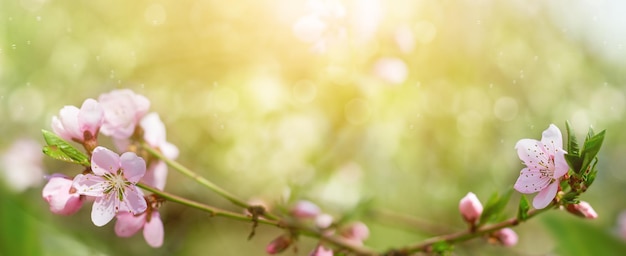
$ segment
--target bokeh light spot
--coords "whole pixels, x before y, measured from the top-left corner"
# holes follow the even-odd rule
[[[516,118],[518,111],[518,105],[517,101],[513,98],[509,97],[500,97],[495,103],[493,109],[494,115],[499,119],[503,121],[510,121]]]
[[[44,107],[44,99],[40,91],[35,88],[28,86],[24,86],[13,91],[8,100],[8,107],[10,118],[14,121],[27,123],[34,122],[39,119]]]

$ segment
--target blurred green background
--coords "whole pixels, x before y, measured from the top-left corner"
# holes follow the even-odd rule
[[[83,100],[117,88],[129,88],[151,100],[151,111],[158,112],[167,127],[168,140],[180,148],[179,161],[242,198],[258,198],[278,207],[287,198],[310,199],[338,218],[366,200],[372,207],[411,216],[436,225],[435,229],[365,214],[358,217],[370,226],[372,235],[365,244],[380,250],[406,245],[446,231],[466,228],[457,211],[458,200],[472,190],[484,203],[492,192],[511,188],[522,166],[513,147],[519,138],[538,138],[551,122],[563,129],[569,119],[581,140],[589,127],[608,130],[595,183],[582,199],[591,203],[601,217],[590,222],[555,210],[516,228],[520,243],[513,248],[494,247],[479,239],[456,246],[455,255],[618,255],[626,249],[618,234],[617,217],[626,207],[626,157],[626,137],[624,133],[626,44],[626,6],[616,1],[585,2],[551,1],[547,2],[478,0],[452,1],[369,0],[365,1],[138,1],[0,0],[0,145],[0,152],[5,152],[17,138],[32,138],[42,143],[40,129],[50,129],[50,120],[65,105],[81,105]],[[160,211],[165,223],[165,243],[161,249],[147,247],[140,233],[129,239],[115,237],[112,223],[99,229],[90,222],[90,203],[73,217],[51,215],[41,196],[42,182],[24,191],[12,190],[6,177],[0,188],[0,255],[264,255],[264,246],[282,231],[261,225],[254,240],[246,241],[251,224],[218,218],[168,202]],[[171,170],[166,190],[205,203],[239,211],[224,200]],[[81,168],[45,158],[45,173],[77,174]],[[284,255],[307,255],[317,241],[303,237],[296,253],[289,251]],[[515,193],[506,213],[513,217],[519,194]],[[2,173],[21,171],[5,167]]]

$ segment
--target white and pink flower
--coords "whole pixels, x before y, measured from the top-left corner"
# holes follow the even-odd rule
[[[543,132],[541,141],[530,139],[523,139],[517,142],[516,147],[519,157],[527,167],[522,169],[519,177],[514,186],[515,189],[521,193],[528,194],[539,192],[533,199],[533,207],[537,209],[546,208],[555,197],[559,189],[559,183],[561,179],[568,171],[569,167],[564,156],[566,152],[562,147],[562,135],[559,129],[553,123]]]
[[[43,187],[42,196],[50,206],[50,211],[53,213],[63,215],[71,215],[77,212],[82,207],[84,197],[82,197],[78,194],[76,189],[72,186],[73,182],[72,180],[61,174],[54,174],[49,177],[48,183]]]
[[[58,116],[54,116],[52,120],[52,128],[54,132],[62,138],[69,141],[72,140],[82,142],[96,137],[98,132],[104,121],[104,111],[98,102],[93,99],[86,99],[79,110],[76,106],[66,106],[61,109]]]
[[[122,90],[114,90],[108,93],[100,95],[98,100],[104,110],[104,122],[101,128],[101,132],[107,136],[111,136],[116,139],[126,139],[133,135],[136,127],[143,116],[148,112],[150,105],[149,100],[143,96],[135,93],[127,88]]]
[[[0,158],[0,178],[4,179],[5,183],[7,187],[17,192],[21,192],[30,187],[38,186],[44,181],[43,158],[43,154],[41,154],[41,145],[35,141],[30,139],[18,139],[5,151],[2,154]]]
[[[137,214],[144,212],[147,208],[147,204],[140,189],[138,189],[135,185],[144,175],[146,171],[146,164],[144,160],[132,152],[126,152],[120,156],[114,152],[99,145],[93,152],[91,163],[91,167],[94,174],[80,174],[75,177],[74,184],[79,194],[96,197],[96,199],[93,205],[91,217],[93,222],[96,226],[102,226],[108,223],[115,215],[121,209]]]

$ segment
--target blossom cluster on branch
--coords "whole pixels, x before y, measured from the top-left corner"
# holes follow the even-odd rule
[[[519,237],[511,228],[547,210],[560,209],[588,219],[594,219],[598,216],[589,203],[578,199],[591,185],[597,173],[597,156],[604,138],[604,131],[597,133],[590,129],[584,142],[580,147],[567,122],[566,145],[559,127],[552,124],[543,132],[541,140],[520,139],[515,146],[518,156],[525,166],[512,188],[501,194],[496,192],[483,205],[476,195],[470,192],[459,201],[459,213],[469,228],[455,233],[434,237],[415,244],[379,253],[363,244],[371,232],[363,222],[337,220],[310,201],[300,200],[284,210],[270,209],[260,204],[248,203],[175,161],[179,153],[178,148],[167,141],[165,126],[156,113],[149,113],[150,103],[148,99],[129,90],[114,90],[95,99],[86,99],[80,108],[73,106],[63,107],[51,122],[53,132],[42,131],[46,142],[43,152],[50,157],[84,166],[82,172],[70,176],[59,173],[49,175],[42,194],[52,213],[64,215],[74,214],[86,203],[92,203],[91,220],[95,226],[104,226],[116,218],[115,233],[121,237],[129,237],[142,229],[145,240],[151,247],[161,247],[164,239],[163,223],[158,210],[163,202],[170,201],[208,212],[212,216],[219,216],[252,222],[254,227],[248,238],[253,238],[257,224],[271,225],[284,229],[285,233],[270,241],[266,248],[267,253],[276,254],[284,251],[298,241],[299,236],[312,236],[320,241],[309,254],[313,256],[336,255],[411,255],[418,252],[439,254],[451,251],[454,244],[478,237],[486,238],[488,242],[510,247],[517,243]],[[246,210],[247,214],[240,214],[190,200],[165,192],[168,166],[194,180],[203,186]],[[522,194],[516,217],[503,219],[505,207],[509,202],[513,189],[523,194],[536,194],[531,203]],[[102,135],[112,138],[115,150],[105,147],[98,141]],[[75,148],[73,142],[83,146],[84,152]]]

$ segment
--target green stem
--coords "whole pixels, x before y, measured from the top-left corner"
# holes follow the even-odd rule
[[[446,242],[451,244],[465,241],[477,237],[479,237],[504,228],[515,226],[522,222],[516,217],[498,223],[484,226],[478,228],[474,231],[468,230],[441,236],[433,237],[416,244],[408,246],[399,250],[393,251],[407,254],[420,251],[428,252],[435,243]],[[525,221],[545,211],[553,209],[555,205],[554,204],[545,208],[537,210],[532,210],[528,212],[528,215]]]
[[[298,233],[306,236],[318,238],[336,246],[350,251],[357,255],[369,256],[378,254],[375,251],[365,247],[352,245],[351,243],[340,237],[336,236],[326,236],[319,231],[312,228],[300,225],[296,223],[292,224],[285,223],[274,220],[259,218],[256,222],[267,225],[278,227],[284,229],[294,229],[298,231]],[[162,191],[142,183],[136,183],[137,186],[143,189],[159,196],[169,201],[177,203],[197,209],[208,213],[212,216],[219,216],[236,220],[248,222],[255,222],[252,217],[242,214],[231,212],[218,208],[210,206],[181,197],[167,192]]]
[[[232,219],[243,221],[251,222],[252,218],[246,215],[232,212],[228,211],[218,208],[210,206],[194,201],[185,198],[166,192],[162,191],[147,185],[143,183],[137,183],[136,185],[141,188],[145,190],[155,194],[169,201],[174,202],[197,209],[208,213],[212,216],[220,216]],[[274,220],[258,219],[258,222],[261,223],[274,226],[281,226],[278,222]]]
[[[179,172],[188,177],[194,180],[200,184],[216,193],[236,205],[246,209],[252,207],[251,205],[225,190],[203,177],[187,168],[176,161],[170,159],[162,155],[160,152],[144,142],[141,144],[142,148],[149,152],[149,153],[163,161],[168,165]],[[277,220],[278,218],[272,214],[267,212],[263,215],[268,219],[273,220]]]

